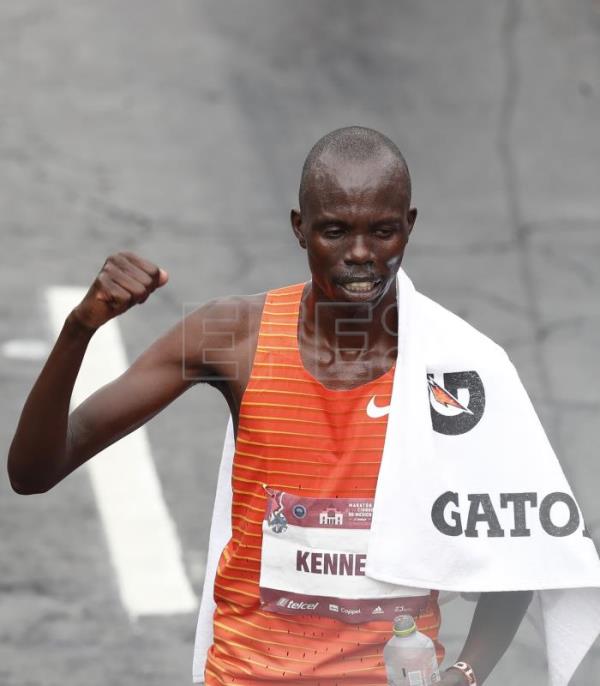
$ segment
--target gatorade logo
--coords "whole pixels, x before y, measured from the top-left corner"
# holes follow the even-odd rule
[[[463,434],[473,429],[482,418],[485,408],[485,391],[480,375],[475,371],[465,371],[461,372],[448,372],[441,374],[427,373],[429,390],[431,417],[433,429],[439,433],[449,435],[458,435]]]

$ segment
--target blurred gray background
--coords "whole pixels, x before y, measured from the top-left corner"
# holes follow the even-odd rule
[[[0,228],[2,243],[0,342],[26,338],[51,342],[43,292],[51,284],[89,285],[108,254],[127,248],[168,269],[171,283],[119,321],[130,360],[181,317],[183,303],[199,303],[220,294],[257,292],[307,278],[305,256],[293,240],[288,220],[305,154],[317,137],[338,126],[357,124],[378,128],[400,144],[411,169],[419,217],[404,265],[418,287],[508,348],[572,483],[596,542],[600,532],[596,424],[600,407],[599,342],[600,176],[600,0],[399,0],[253,0],[72,0],[4,0],[0,5]],[[83,467],[45,495],[25,497],[12,493],[4,470],[0,477],[0,685],[5,686],[181,686],[190,683],[196,613],[129,620],[120,603],[88,475]],[[208,527],[226,413],[225,401],[212,389],[197,386],[147,425],[164,495],[182,542],[185,569],[198,595],[203,579]],[[543,645],[527,621],[488,684],[537,686],[546,683]],[[2,448],[6,452],[24,399],[43,361],[0,356]],[[452,661],[464,639],[473,605],[459,600],[444,609],[443,635]],[[573,680],[576,685],[598,683],[600,649],[595,647]]]

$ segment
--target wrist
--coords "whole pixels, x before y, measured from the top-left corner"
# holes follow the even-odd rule
[[[473,669],[470,664],[463,661],[458,661],[450,666],[447,671],[450,671],[458,676],[460,680],[458,683],[462,686],[479,686]]]
[[[75,309],[70,312],[65,321],[65,330],[72,336],[79,338],[90,338],[98,328],[86,324],[78,315],[76,309]]]

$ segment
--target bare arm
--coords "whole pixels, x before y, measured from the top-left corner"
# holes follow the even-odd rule
[[[472,666],[479,686],[483,683],[507,649],[514,637],[531,601],[532,591],[521,592],[508,592],[482,593],[479,598],[466,642],[458,659]],[[442,680],[443,686],[462,686],[468,682],[462,673],[455,669],[449,669],[444,674]]]
[[[156,266],[130,253],[123,253],[109,258],[81,304],[69,315],[52,351],[25,403],[8,456],[8,471],[13,490],[24,495],[46,491],[95,454],[144,423],[189,387],[192,382],[183,378],[182,361],[185,354],[182,322],[148,348],[125,373],[93,394],[69,416],[69,405],[75,381],[88,344],[95,331],[109,319],[122,313],[135,304],[144,302],[152,291],[166,283],[167,275]]]

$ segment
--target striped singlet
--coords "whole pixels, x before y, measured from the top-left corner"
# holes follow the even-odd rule
[[[268,497],[263,485],[289,493],[312,498],[374,498],[388,415],[370,419],[365,410],[373,395],[379,407],[390,403],[394,367],[378,378],[350,390],[327,389],[303,367],[296,338],[303,283],[270,291],[266,296],[252,371],[241,404],[232,475],[232,537],[222,552],[215,580],[214,642],[208,653],[205,674],[206,686],[257,686],[261,684],[288,686],[383,686],[387,683],[382,651],[391,634],[390,621],[375,620],[353,625],[328,617],[307,614],[292,616],[265,611],[259,603],[259,582],[261,562],[262,524]],[[417,619],[417,628],[435,641],[438,660],[443,659],[443,648],[437,639],[441,619],[435,591],[431,591],[424,610]]]

